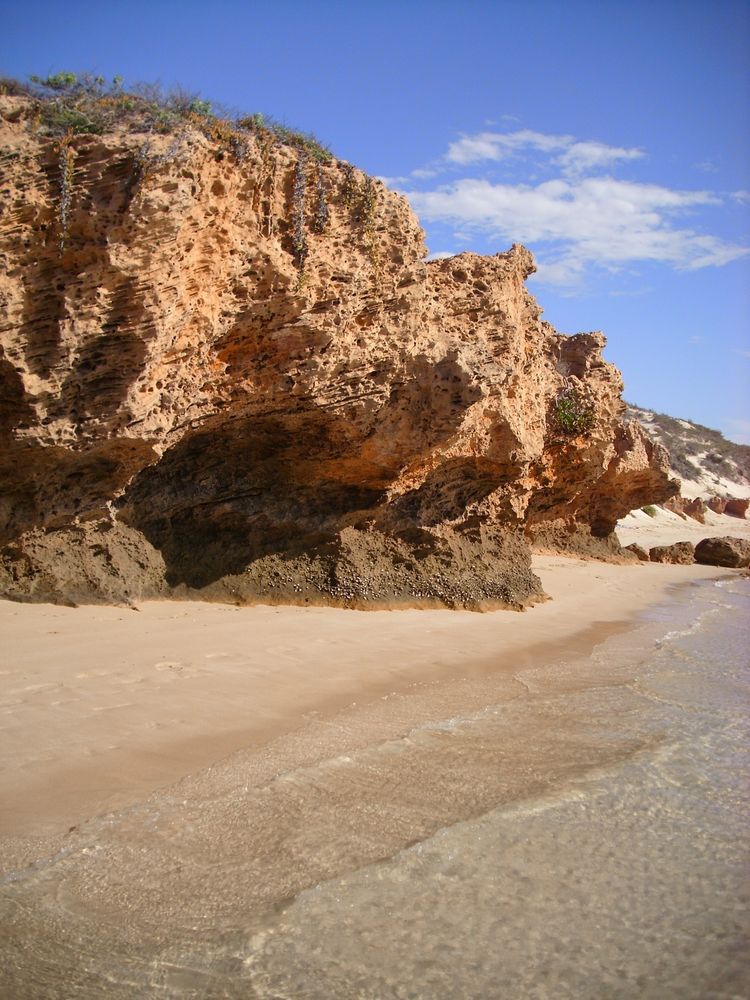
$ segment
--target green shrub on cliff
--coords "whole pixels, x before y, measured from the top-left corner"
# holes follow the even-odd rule
[[[220,115],[215,112],[212,103],[195,93],[176,88],[166,91],[157,84],[134,84],[125,90],[122,77],[116,76],[110,81],[99,75],[62,71],[45,77],[31,76],[28,82],[0,77],[0,95],[27,96],[34,102],[35,122],[42,133],[58,139],[66,135],[103,134],[117,128],[125,128],[135,132],[174,133],[188,125],[198,128],[212,140],[223,144],[236,153],[250,134],[261,134],[278,143],[292,146],[319,162],[328,162],[332,157],[332,153],[311,134],[295,130],[261,114]]]
[[[575,435],[584,434],[592,429],[595,419],[595,412],[593,406],[585,398],[578,388],[567,386],[560,392],[555,401],[553,409],[554,419],[558,429],[566,434]]]
[[[27,98],[29,106],[24,115],[26,126],[53,146],[57,161],[60,198],[57,206],[58,242],[61,257],[71,244],[70,235],[74,204],[75,161],[86,144],[83,137],[122,130],[140,137],[125,190],[131,198],[155,168],[177,155],[184,137],[193,130],[201,133],[216,147],[242,164],[254,149],[266,173],[267,190],[261,210],[267,235],[275,233],[273,187],[275,183],[275,167],[271,166],[273,146],[291,146],[297,155],[294,189],[291,250],[303,280],[308,247],[307,232],[323,233],[329,221],[328,186],[321,166],[332,159],[332,153],[311,134],[297,131],[260,114],[227,115],[217,113],[212,103],[195,93],[176,88],[166,91],[157,84],[135,84],[125,89],[122,77],[116,76],[110,81],[99,75],[62,71],[45,77],[31,76],[27,82],[0,77],[0,95]],[[375,246],[372,235],[375,201],[374,181],[366,178],[359,193],[357,218],[369,248]],[[154,135],[173,135],[167,148],[155,153]],[[370,249],[375,265],[376,249]]]

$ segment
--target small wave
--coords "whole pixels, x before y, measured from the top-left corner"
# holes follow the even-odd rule
[[[662,637],[655,640],[655,647],[660,648],[665,644],[677,639],[692,635],[696,633],[706,625],[709,619],[719,613],[722,608],[731,608],[731,606],[722,604],[707,609],[694,620],[687,628],[670,630]]]

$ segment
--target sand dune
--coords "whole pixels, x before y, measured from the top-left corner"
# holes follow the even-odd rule
[[[709,510],[705,515],[705,524],[701,524],[691,517],[683,518],[672,512],[659,507],[653,507],[653,517],[641,510],[635,510],[618,522],[617,534],[621,544],[626,545],[636,542],[647,549],[653,546],[666,545],[681,541],[690,541],[695,544],[702,539],[711,536],[733,536],[743,538],[750,538],[750,521],[723,514],[717,514]]]

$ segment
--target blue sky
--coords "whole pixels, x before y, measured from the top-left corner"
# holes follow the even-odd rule
[[[534,251],[540,268],[530,284],[549,321],[564,333],[601,328],[609,338],[606,356],[623,370],[628,401],[719,428],[732,440],[750,441],[750,2],[680,0],[472,2],[278,0],[271,2],[43,2],[3,3],[0,71],[21,77],[70,69],[180,85],[237,110],[265,112],[290,125],[312,131],[340,155],[408,194],[423,223],[431,253],[500,252],[517,240]]]

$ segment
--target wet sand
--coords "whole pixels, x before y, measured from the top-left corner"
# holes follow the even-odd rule
[[[550,601],[523,612],[382,611],[148,603],[138,609],[0,604],[4,659],[0,667],[0,992],[17,1000],[130,1000],[134,995],[179,1000],[218,998],[384,1000],[554,996],[571,1000],[655,1000],[739,995],[748,974],[739,943],[746,937],[748,905],[741,892],[745,817],[737,790],[748,689],[746,677],[748,582],[738,572],[699,566],[616,565],[551,556],[534,559]]]
[[[70,608],[0,602],[3,649],[0,682],[0,836],[36,837],[59,834],[95,815],[127,806],[242,749],[260,747],[315,720],[331,718],[345,708],[451,681],[507,674],[507,698],[517,697],[521,689],[513,677],[520,667],[584,656],[610,634],[626,627],[632,617],[664,597],[670,587],[692,580],[719,578],[728,571],[705,567],[645,565],[619,566],[552,556],[535,558],[535,567],[551,600],[523,613],[500,611],[485,614],[445,611],[358,612],[323,608],[236,607],[198,603],[145,602],[137,610],[97,606]],[[429,698],[420,710],[429,715]]]

